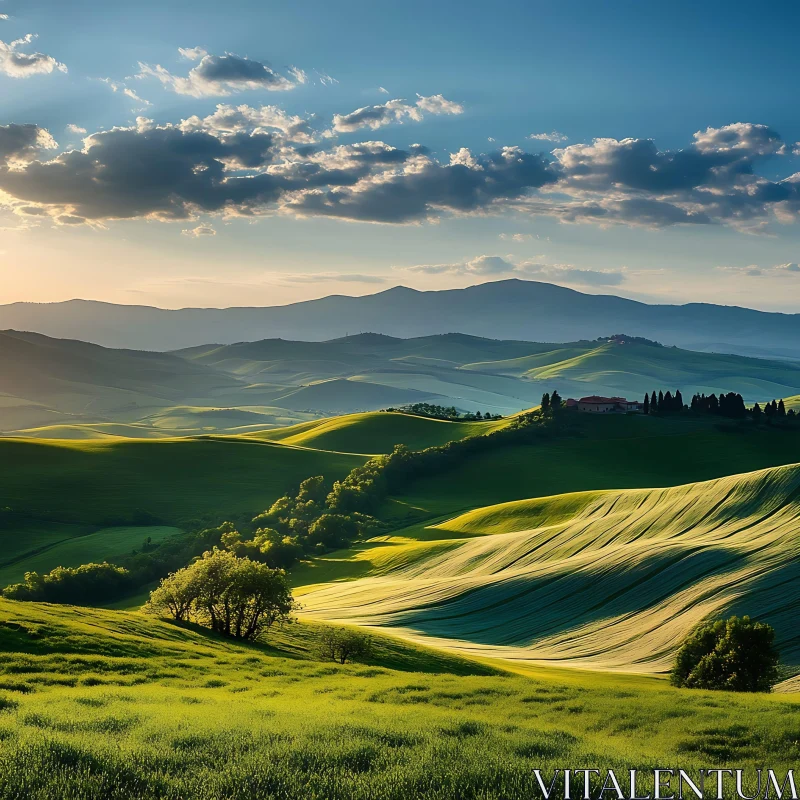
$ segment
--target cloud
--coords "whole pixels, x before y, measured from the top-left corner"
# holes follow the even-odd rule
[[[371,274],[324,272],[319,272],[317,273],[301,273],[289,274],[282,276],[282,280],[292,283],[342,282],[346,282],[370,284],[382,284],[386,282],[386,278],[382,276]]]
[[[9,15],[7,14],[0,14],[0,20],[7,20],[9,19]]]
[[[14,153],[14,169],[0,166],[0,196],[3,204],[49,207],[49,216],[65,213],[95,222],[108,219],[187,220],[204,213],[227,217],[281,214],[299,217],[324,216],[352,221],[403,224],[440,220],[443,216],[516,212],[530,216],[547,216],[566,223],[620,224],[654,228],[676,225],[724,225],[755,232],[772,223],[796,223],[800,214],[800,173],[771,179],[757,173],[765,158],[782,159],[786,151],[778,134],[766,126],[741,123],[697,132],[686,149],[661,151],[651,139],[599,139],[533,155],[519,147],[502,147],[482,154],[463,147],[439,159],[420,143],[401,149],[376,140],[337,146],[313,127],[312,118],[290,115],[275,106],[219,105],[212,114],[160,125],[140,115],[134,126],[99,132],[85,138],[82,148],[60,153],[48,160],[36,160],[36,151],[46,148],[36,127],[19,137],[35,137]],[[421,97],[415,114],[448,107],[449,100]],[[781,172],[779,165],[771,166],[770,175]],[[517,243],[523,239],[512,234],[506,236]]]
[[[386,94],[387,95],[391,93],[387,90],[387,89],[382,86],[378,86],[378,92],[382,94]]]
[[[222,56],[211,55],[201,48],[179,48],[182,58],[198,62],[185,77],[175,75],[160,65],[139,64],[139,78],[154,77],[167,88],[179,94],[200,97],[225,96],[246,90],[287,91],[307,81],[306,73],[295,67],[289,68],[290,77],[282,75],[264,63],[228,53]]]
[[[441,274],[446,273],[464,275],[493,275],[513,272],[516,268],[514,264],[499,256],[481,255],[467,262],[446,264],[428,264],[418,265],[402,268],[405,271],[424,274]]]
[[[535,237],[531,234],[525,233],[516,233],[512,234],[502,233],[498,235],[500,239],[513,241],[517,243],[523,243],[531,240]]]
[[[289,141],[310,143],[317,140],[318,134],[312,127],[309,120],[298,116],[289,115],[279,108],[273,105],[262,106],[257,108],[246,105],[235,106],[218,104],[214,113],[203,118],[193,116],[181,122],[179,126],[184,131],[204,130],[209,132],[226,134],[246,131],[252,133],[270,129],[279,130]]]
[[[523,262],[517,266],[516,272],[526,277],[533,277],[542,278],[549,281],[588,286],[619,286],[625,279],[624,271],[618,270],[595,270],[579,268],[569,264],[551,264],[531,262]]]
[[[139,103],[142,108],[141,110],[152,105],[152,103],[139,96],[136,91],[128,87],[125,83],[112,80],[111,78],[102,78],[101,81],[109,86],[114,93],[121,93],[138,103]]]
[[[210,236],[214,236],[218,233],[211,225],[205,224],[200,224],[194,228],[182,230],[182,234],[190,237],[197,238]]]
[[[549,133],[540,133],[530,134],[527,138],[532,140],[553,142],[556,143],[562,143],[568,140],[569,137],[564,134],[557,131],[553,131]]]
[[[67,67],[51,56],[39,52],[29,53],[20,52],[20,49],[33,42],[37,36],[33,34],[28,34],[22,38],[8,43],[0,41],[0,73],[13,78],[26,78],[36,75],[49,74],[55,71],[67,73]]]
[[[69,133],[78,134],[87,134],[87,129],[82,127],[75,124],[69,123],[71,124],[66,125],[66,129]]]
[[[512,277],[539,278],[549,281],[588,286],[618,286],[626,278],[621,270],[598,270],[582,269],[570,264],[555,264],[526,261],[515,263],[507,257],[482,255],[469,261],[449,264],[425,264],[399,268],[404,271],[419,274],[434,275],[439,274],[492,276],[507,275]]]
[[[719,266],[715,269],[728,273],[741,275],[749,277],[791,277],[800,276],[800,265],[792,262],[780,264],[768,267],[764,267],[754,264],[741,267],[735,266]]]
[[[11,124],[0,127],[0,166],[13,165],[17,168],[22,168],[24,164],[33,160],[42,150],[55,149],[58,145],[47,130],[32,124]]]
[[[408,120],[420,122],[425,114],[440,115],[458,115],[463,113],[463,106],[447,99],[440,94],[427,97],[419,95],[415,104],[410,105],[401,99],[390,100],[383,104],[364,107],[343,115],[334,115],[332,130],[337,133],[351,132],[364,128],[374,130],[392,123],[402,123]]]

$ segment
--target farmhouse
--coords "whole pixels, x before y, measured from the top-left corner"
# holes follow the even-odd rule
[[[632,411],[639,411],[642,405],[636,401],[629,401],[625,398],[619,397],[606,397],[593,395],[581,398],[577,403],[578,411],[588,413],[616,413]]]

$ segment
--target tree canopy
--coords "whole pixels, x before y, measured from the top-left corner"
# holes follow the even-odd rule
[[[769,624],[749,620],[748,615],[740,618],[734,616],[726,620],[718,620],[706,623],[695,629],[684,642],[677,655],[671,675],[673,685],[688,688],[709,689],[748,692],[769,692],[778,679],[779,655],[774,645],[775,631]]]

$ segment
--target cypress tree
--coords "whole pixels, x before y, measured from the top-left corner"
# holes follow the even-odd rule
[[[784,401],[782,398],[778,403],[777,410],[778,416],[782,417],[786,417],[786,411]]]
[[[643,412],[645,415],[649,414],[650,407],[650,403],[648,394],[646,393],[645,392],[643,403]]]
[[[683,411],[684,405],[683,398],[680,390],[676,390],[675,399],[675,404],[677,412]]]
[[[551,406],[551,399],[549,393],[545,392],[542,396],[541,403],[541,410],[543,414],[549,413]]]
[[[650,410],[652,414],[658,413],[659,408],[658,407],[658,400],[655,391],[653,390],[650,402]]]

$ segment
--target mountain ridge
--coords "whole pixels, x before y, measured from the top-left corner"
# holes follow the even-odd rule
[[[590,294],[544,282],[509,279],[454,289],[420,291],[401,285],[359,297],[338,294],[284,305],[252,307],[162,309],[154,306],[122,305],[101,301],[77,299],[45,304],[20,302],[0,306],[0,328],[37,332],[60,338],[71,338],[117,348],[165,351],[183,349],[213,341],[221,344],[277,338],[305,341],[336,340],[358,331],[403,338],[458,332],[494,339],[559,342],[594,339],[617,330],[686,348],[800,360],[800,315],[705,303],[651,304],[607,294]]]

